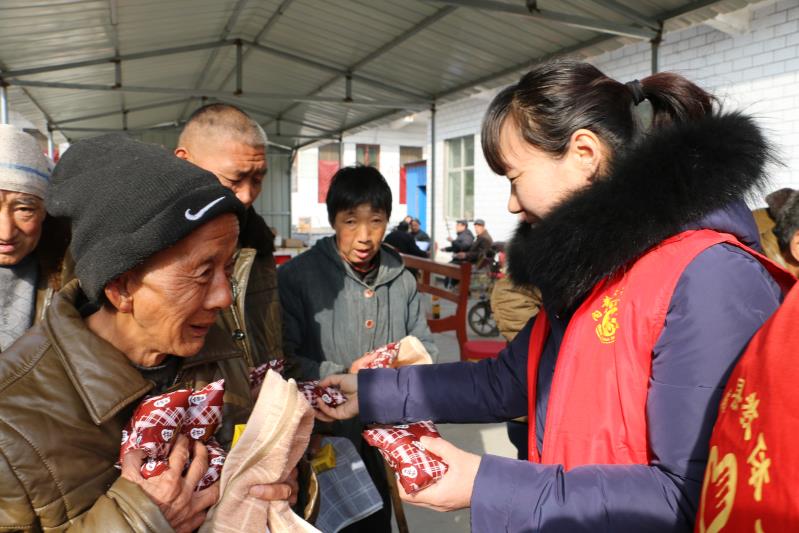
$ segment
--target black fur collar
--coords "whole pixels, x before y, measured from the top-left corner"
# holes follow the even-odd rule
[[[553,313],[572,311],[598,281],[615,272],[653,246],[710,213],[744,197],[752,188],[763,185],[765,164],[771,159],[771,152],[766,140],[751,118],[735,113],[709,117],[701,121],[662,129],[649,135],[617,161],[609,177],[574,195],[560,204],[542,221],[534,225],[521,223],[508,247],[509,274],[517,284],[539,286],[546,306]]]

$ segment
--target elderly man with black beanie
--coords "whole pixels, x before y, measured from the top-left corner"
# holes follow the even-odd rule
[[[232,191],[220,185],[214,175],[173,156],[161,148],[117,134],[76,142],[65,154],[53,174],[45,205],[51,214],[68,219],[72,230],[71,252],[77,277],[55,296],[42,321],[22,336],[0,359],[0,531],[36,531],[49,530],[133,532],[192,531],[202,524],[207,510],[218,498],[218,486],[194,491],[208,464],[206,446],[194,441],[190,461],[188,440],[180,436],[171,453],[167,473],[144,480],[139,472],[143,457],[132,453],[125,456],[121,472],[116,467],[123,428],[143,396],[173,388],[198,387],[219,379],[225,379],[224,428],[216,434],[221,443],[229,439],[233,423],[245,422],[253,405],[247,378],[248,362],[229,336],[216,326],[218,314],[233,302],[229,280],[243,208]],[[293,490],[288,484],[258,485],[250,493],[266,499],[287,499]]]

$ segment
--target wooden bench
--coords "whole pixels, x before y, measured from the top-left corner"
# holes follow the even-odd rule
[[[439,333],[449,331],[455,331],[459,347],[461,361],[474,361],[497,356],[500,350],[506,346],[506,342],[489,340],[469,341],[467,333],[467,319],[469,290],[473,266],[469,263],[463,263],[458,265],[440,263],[427,259],[401,254],[406,267],[417,270],[421,275],[417,282],[417,288],[420,293],[428,294],[456,303],[456,309],[454,314],[437,318],[428,317],[428,325],[432,333]],[[458,280],[458,285],[453,289],[446,289],[433,285],[432,278],[433,273],[448,278]]]

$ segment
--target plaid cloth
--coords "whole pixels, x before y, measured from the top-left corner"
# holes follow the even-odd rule
[[[354,446],[349,439],[338,437],[324,437],[321,445],[332,444],[336,455],[336,467],[317,474],[321,498],[319,514],[314,524],[318,529],[326,533],[335,533],[377,511],[383,507],[382,499],[366,469],[365,465]]]

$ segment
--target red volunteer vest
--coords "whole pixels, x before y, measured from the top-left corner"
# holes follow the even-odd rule
[[[545,312],[539,313],[531,333],[528,362],[529,461],[547,464],[562,464],[567,469],[590,464],[647,464],[650,458],[646,414],[646,405],[651,367],[652,351],[660,335],[676,284],[687,265],[704,250],[719,243],[728,243],[746,251],[758,259],[778,281],[789,275],[771,261],[739,242],[734,236],[706,230],[684,232],[665,240],[618,274],[598,283],[570,320],[559,351],[549,397],[542,457],[537,449],[535,431],[536,378],[541,355],[550,330]]]
[[[799,387],[799,361],[799,285],[788,294],[780,308],[755,335],[732,373],[722,396],[718,417],[710,442],[710,450],[696,523],[696,531],[700,533],[771,533],[795,531],[799,528],[799,454],[796,449],[799,438]]]

